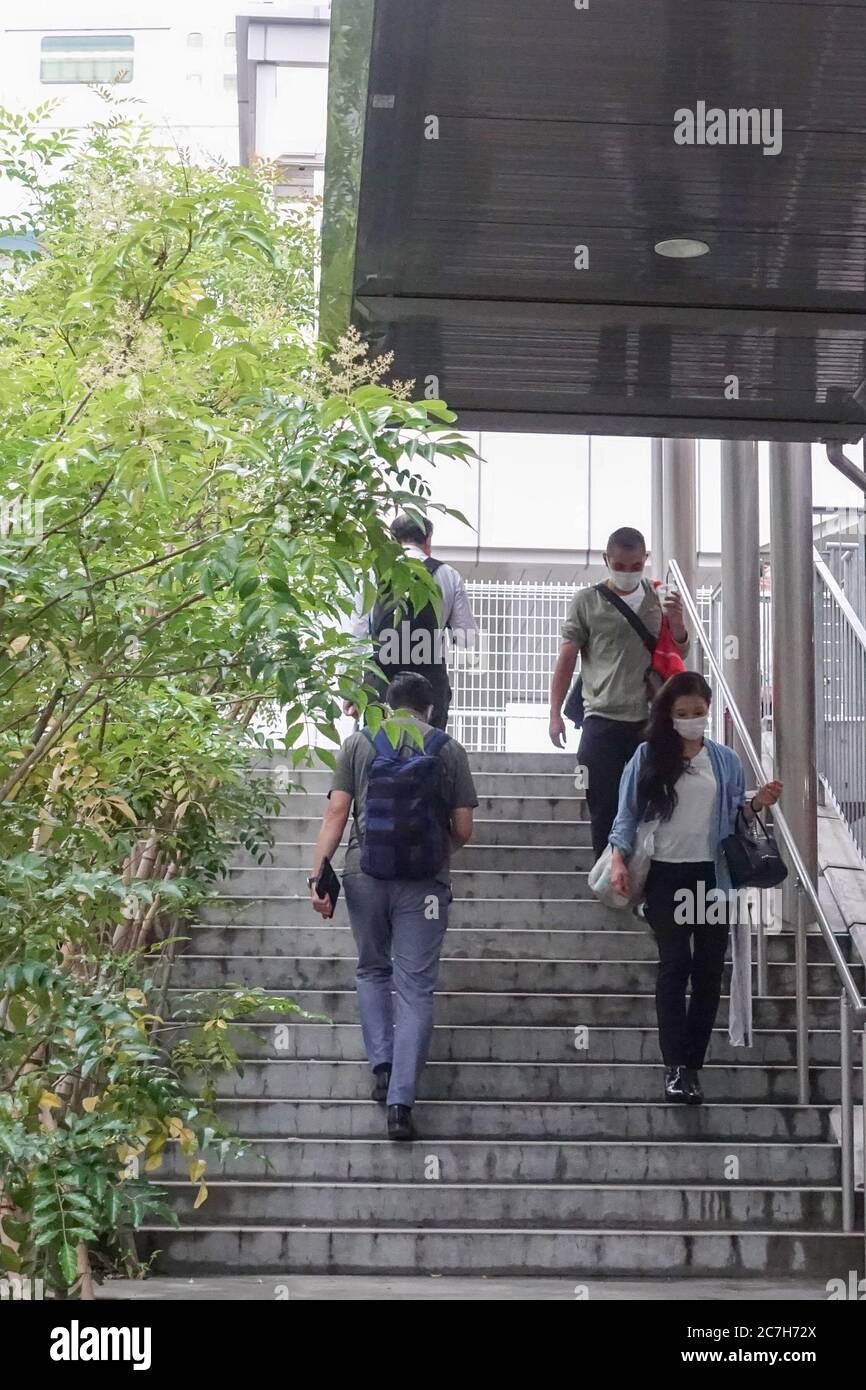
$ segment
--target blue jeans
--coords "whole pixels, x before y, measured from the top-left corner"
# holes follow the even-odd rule
[[[433,1000],[451,898],[450,887],[438,881],[380,880],[359,872],[344,875],[343,884],[352,932],[358,949],[357,990],[365,1050],[372,1068],[382,1064],[392,1067],[387,1104],[413,1106],[418,1080],[427,1058],[433,1027]]]

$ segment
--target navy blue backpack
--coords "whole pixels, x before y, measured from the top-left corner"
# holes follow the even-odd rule
[[[449,851],[449,817],[442,791],[442,764],[439,753],[448,741],[448,734],[435,728],[425,735],[423,752],[414,744],[405,742],[395,749],[383,729],[374,737],[364,730],[376,752],[368,772],[364,833],[361,856],[361,872],[382,880],[421,880],[434,878],[446,862]]]

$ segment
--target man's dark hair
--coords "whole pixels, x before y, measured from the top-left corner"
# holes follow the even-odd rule
[[[390,528],[390,532],[393,539],[402,544],[415,544],[421,546],[432,535],[433,525],[427,517],[423,518],[423,525],[416,519],[405,514],[400,514],[393,521]]]
[[[435,702],[433,687],[426,677],[414,672],[403,671],[397,674],[388,687],[386,695],[386,701],[391,710],[406,708],[423,715]]]
[[[635,528],[629,527],[620,527],[609,536],[606,549],[607,551],[616,546],[628,549],[638,550],[639,549],[646,550],[646,543],[643,534]]]

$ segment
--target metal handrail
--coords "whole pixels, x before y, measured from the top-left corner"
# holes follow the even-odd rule
[[[837,942],[810,875],[782,811],[776,805],[773,809],[773,823],[787,850],[799,884],[811,904],[819,927],[859,1024],[866,1024],[866,1002],[860,994],[853,976]],[[703,648],[719,688],[723,695],[732,721],[755,774],[763,781],[765,774],[761,760],[702,624],[695,603],[676,560],[670,560],[669,569],[674,578],[690,623]]]
[[[807,897],[843,987],[840,999],[840,1104],[841,1126],[840,1138],[842,1221],[842,1231],[849,1234],[855,1230],[854,1056],[853,1027],[862,1027],[862,1077],[866,1085],[866,1007],[820,902],[817,892],[782,811],[776,805],[773,809],[774,826],[783,842],[796,874],[797,914],[795,945],[796,1045],[799,1102],[804,1105],[810,1102],[809,1071],[808,979],[807,943],[804,903]],[[753,771],[762,783],[765,775],[760,757],[701,622],[695,602],[677,562],[671,559],[668,569],[675,581],[690,623],[702,647]],[[866,1107],[863,1103],[863,1146],[866,1153]],[[759,947],[763,939],[763,923],[759,923]]]
[[[856,641],[866,650],[866,629],[857,614],[838,582],[835,578],[818,551],[813,549],[813,561],[815,569],[849,626]]]

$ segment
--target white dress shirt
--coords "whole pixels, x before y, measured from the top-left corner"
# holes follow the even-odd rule
[[[470,606],[463,579],[453,567],[443,562],[433,576],[439,587],[443,597],[442,614],[442,626],[449,629],[456,645],[468,648],[474,646],[477,639],[478,627]],[[363,609],[363,595],[358,595],[349,628],[353,636],[362,639],[370,635],[369,622],[371,613]],[[407,557],[423,562],[428,558],[419,546],[407,543],[402,547]]]

